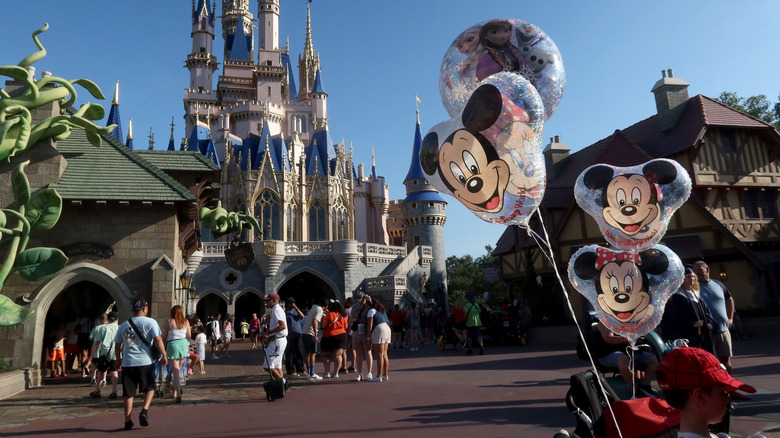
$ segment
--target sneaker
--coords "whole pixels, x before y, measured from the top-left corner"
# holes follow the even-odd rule
[[[389,380],[389,376],[387,375],[386,375],[382,378],[386,381]]]
[[[331,378],[331,376],[330,372],[325,372],[323,376],[323,378]]]
[[[106,384],[106,379],[102,379],[102,385],[105,386]]]
[[[347,374],[348,372],[348,370],[347,369],[342,367],[338,371],[338,373]]]
[[[50,377],[57,377],[60,376],[56,373],[51,373]]]
[[[124,427],[125,430],[132,430],[134,427],[134,423],[131,421],[127,421],[129,422],[125,422]]]
[[[375,377],[377,378],[373,378],[369,379],[369,382],[382,382],[382,378],[380,377]]]
[[[337,372],[333,374],[332,377],[335,378],[339,378],[339,373]]]
[[[308,380],[319,381],[317,380],[322,380],[323,378],[315,373],[308,376]]]
[[[364,380],[363,376],[359,374],[356,378],[355,381],[360,382],[362,380]]]
[[[149,425],[149,421],[147,412],[146,411],[142,411],[139,416],[139,422],[141,426],[146,427]]]
[[[67,377],[68,375],[68,374],[64,372],[61,374],[63,377]]]
[[[217,360],[221,358],[215,354],[213,356],[212,354],[212,359],[215,360]]]
[[[366,376],[366,380],[371,381],[372,379],[372,373],[369,372]]]
[[[347,372],[351,373],[355,373],[356,371],[356,369],[352,366],[347,369]]]
[[[91,385],[95,385],[96,383],[96,377],[92,377],[89,384]],[[84,377],[86,377],[86,375],[81,376]]]

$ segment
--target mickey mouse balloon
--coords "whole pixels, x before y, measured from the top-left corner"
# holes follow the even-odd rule
[[[541,98],[529,81],[507,73],[499,73],[489,78],[473,92],[459,117],[436,125],[424,136],[420,151],[420,162],[427,179],[434,188],[457,199],[479,217],[488,222],[505,225],[513,224],[526,225],[530,214],[536,209],[543,196],[545,185],[545,170],[541,144],[541,136],[545,113]]]
[[[581,173],[575,184],[575,198],[580,207],[596,220],[603,235],[610,245],[623,250],[632,251],[640,251],[656,245],[663,238],[673,213],[681,207],[688,198],[691,190],[691,180],[684,168],[674,161],[666,159],[655,159],[639,166],[627,167],[617,167],[601,164],[591,166]]]
[[[538,27],[528,22],[517,19],[495,19],[482,22],[467,29],[457,36],[446,52],[441,64],[439,87],[443,103],[452,118],[460,114],[473,91],[481,85],[486,78],[500,72],[509,72],[513,78],[521,77],[531,82],[538,92],[543,102],[547,119],[554,113],[560,101],[566,80],[561,55],[555,43]]]
[[[588,299],[595,310],[600,321],[613,332],[627,338],[633,346],[639,337],[648,333],[660,323],[666,302],[671,295],[678,290],[683,280],[684,268],[678,256],[668,248],[662,245],[638,252],[617,251],[595,245],[580,248],[570,259],[568,270],[569,278],[575,289]]]

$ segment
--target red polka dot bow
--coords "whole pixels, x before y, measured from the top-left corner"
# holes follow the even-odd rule
[[[641,259],[637,253],[625,252],[615,252],[603,247],[596,248],[597,257],[595,267],[597,270],[601,270],[607,263],[622,261],[628,261],[637,265],[641,265]]]

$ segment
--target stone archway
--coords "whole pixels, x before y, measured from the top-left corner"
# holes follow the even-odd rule
[[[218,291],[213,291],[213,290],[206,293],[205,295],[198,299],[196,306],[196,313],[204,323],[214,316],[218,313],[225,317],[227,314],[228,306],[226,301]]]
[[[277,291],[283,303],[288,297],[294,297],[299,308],[309,308],[323,298],[332,299],[342,299],[341,294],[337,294],[338,288],[325,278],[318,275],[307,270],[302,270],[289,276],[287,280],[278,287]]]
[[[236,329],[239,327],[240,323],[244,318],[249,322],[253,313],[263,314],[265,310],[265,306],[262,299],[262,292],[255,289],[248,289],[240,292],[235,300],[235,325]]]
[[[20,355],[21,360],[20,367],[30,367],[36,369],[45,369],[45,363],[40,363],[43,352],[47,318],[49,311],[61,293],[82,283],[87,284],[95,290],[102,290],[110,296],[110,300],[115,302],[120,320],[125,320],[131,316],[131,310],[130,303],[135,296],[121,279],[111,271],[101,266],[90,263],[76,263],[66,267],[40,286],[33,293],[23,296],[24,300],[31,303],[31,308],[36,311],[30,321],[25,324],[24,338],[32,340],[25,352]],[[94,309],[102,311],[106,309]]]

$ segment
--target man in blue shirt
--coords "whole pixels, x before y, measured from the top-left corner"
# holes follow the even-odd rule
[[[286,301],[286,318],[288,333],[288,341],[284,355],[287,374],[297,375],[305,372],[304,367],[302,354],[299,343],[302,334],[301,327],[301,323],[304,317],[303,312],[298,308],[294,297],[289,297]]]
[[[166,367],[168,362],[165,347],[161,338],[161,331],[157,322],[153,319],[147,317],[148,311],[148,305],[145,299],[139,298],[132,303],[133,316],[131,319],[138,330],[133,328],[129,321],[125,321],[119,328],[115,340],[116,344],[115,349],[117,360],[117,369],[122,372],[122,381],[124,402],[125,426],[126,431],[134,428],[134,424],[131,419],[134,397],[137,391],[144,393],[144,402],[139,418],[140,425],[145,427],[149,425],[148,410],[154,396],[155,372],[155,366],[151,353],[151,345],[155,345],[162,354],[161,367]]]
[[[732,350],[732,343],[729,328],[733,322],[734,308],[734,301],[730,292],[721,282],[710,278],[710,270],[708,265],[703,261],[699,261],[694,264],[693,269],[699,280],[701,290],[700,295],[709,308],[713,316],[714,320],[712,335],[713,341],[718,359],[723,363],[729,373],[732,374],[732,366],[731,362]]]

